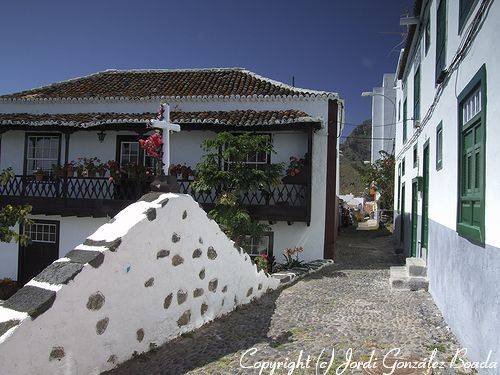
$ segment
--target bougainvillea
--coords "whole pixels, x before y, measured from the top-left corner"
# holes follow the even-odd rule
[[[154,159],[161,160],[163,141],[162,136],[159,132],[155,132],[148,137],[149,138],[139,140],[140,147],[145,150],[146,154]]]

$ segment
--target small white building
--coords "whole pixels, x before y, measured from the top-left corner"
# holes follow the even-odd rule
[[[304,248],[303,257],[308,260],[332,257],[337,224],[338,148],[339,125],[342,121],[343,103],[337,94],[298,88],[265,78],[241,68],[222,69],[106,71],[23,92],[0,96],[0,169],[12,168],[16,176],[7,185],[0,188],[1,203],[32,204],[34,224],[20,230],[30,237],[31,243],[26,248],[14,243],[0,243],[0,278],[7,277],[23,282],[30,279],[54,260],[63,256],[123,208],[141,196],[148,188],[147,181],[113,181],[107,172],[88,175],[73,173],[57,173],[57,167],[77,162],[82,158],[96,158],[105,163],[109,161],[122,167],[132,165],[137,173],[151,164],[137,142],[151,131],[148,121],[154,117],[161,102],[171,105],[171,120],[181,125],[182,131],[171,135],[171,162],[181,169],[194,169],[203,154],[201,142],[221,131],[250,132],[269,135],[277,154],[249,156],[248,164],[290,163],[291,156],[306,159],[299,177],[284,176],[283,182],[266,195],[256,191],[243,198],[254,218],[269,222],[272,230],[251,248],[254,255],[267,250],[280,262],[284,248],[299,246]],[[182,193],[190,194],[208,211],[215,196],[193,192],[190,187],[193,177],[179,173],[178,178]]]
[[[371,155],[371,162],[373,164],[377,160],[381,158],[380,151],[384,151],[390,154],[394,154],[394,140],[396,124],[396,114],[397,110],[396,105],[395,74],[391,73],[383,74],[382,87],[375,87],[372,92],[372,132]]]
[[[498,35],[500,28],[500,2],[488,0],[416,0],[415,5],[415,24],[410,26],[404,49],[400,57],[397,70],[397,105],[403,109],[398,114],[395,154],[396,158],[394,208],[396,215],[395,240],[407,256],[422,257],[427,261],[429,284],[429,290],[447,322],[464,347],[468,349],[468,359],[475,361],[486,361],[491,350],[490,361],[500,362],[500,345],[498,329],[500,325],[500,233],[498,229],[498,214],[500,210],[500,154],[497,140],[500,136],[500,41]],[[498,374],[498,368],[483,371]]]

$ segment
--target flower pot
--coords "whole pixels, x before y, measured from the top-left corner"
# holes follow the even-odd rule
[[[35,180],[38,182],[42,182],[44,178],[44,173],[41,171],[37,171],[35,174]]]

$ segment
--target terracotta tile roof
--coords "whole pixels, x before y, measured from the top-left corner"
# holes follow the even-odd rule
[[[180,98],[257,97],[318,97],[335,98],[338,94],[298,88],[260,76],[243,68],[225,68],[223,69],[162,70],[128,70],[124,71],[112,70],[100,72],[86,76],[56,83],[50,85],[21,92],[0,96],[0,101],[23,100],[28,101],[51,100],[92,100],[115,99],[137,100],[142,99]]]
[[[214,125],[238,127],[295,124],[302,124],[306,123],[316,127],[320,124],[321,120],[310,116],[306,113],[298,110],[265,111],[243,110],[233,111],[180,112],[171,111],[171,120],[176,123],[198,125],[203,129],[203,125]],[[139,124],[148,124],[150,120],[156,117],[156,113],[135,113],[131,114],[117,113],[85,113],[63,114],[44,114],[10,113],[8,114],[0,114],[0,126],[27,126],[31,127],[42,126],[63,126],[80,128],[84,129],[102,125]]]

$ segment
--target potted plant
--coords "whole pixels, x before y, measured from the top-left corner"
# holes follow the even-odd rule
[[[103,177],[106,175],[107,171],[107,165],[106,163],[102,163],[98,158],[95,167],[95,169],[98,177]]]
[[[60,179],[63,175],[63,170],[64,170],[62,166],[58,164],[53,164],[51,170],[52,174],[52,178],[56,180]]]
[[[35,180],[38,182],[42,182],[44,178],[44,171],[39,167],[38,167],[35,173]]]
[[[64,168],[64,172],[66,177],[73,177],[74,173],[74,167],[73,162],[69,162],[65,164]]]
[[[286,176],[282,179],[283,183],[288,184],[303,184],[307,183],[308,174],[307,161],[308,155],[306,154],[303,158],[299,158],[294,156],[290,157],[290,162],[286,170]]]

